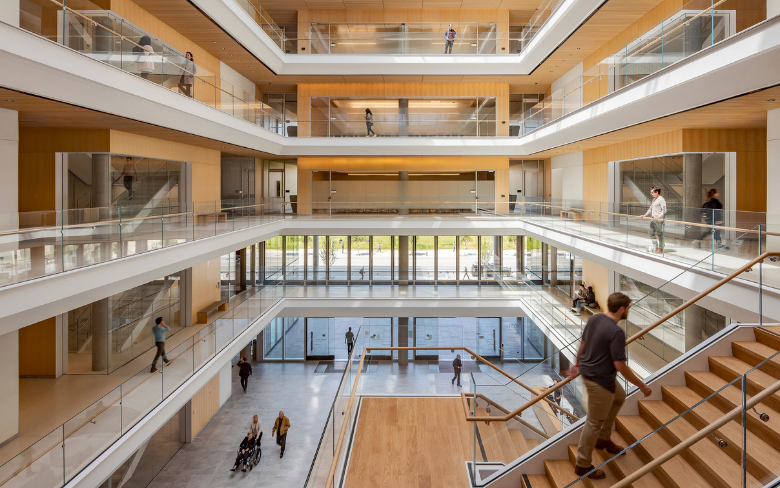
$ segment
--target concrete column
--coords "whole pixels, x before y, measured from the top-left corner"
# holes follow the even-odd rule
[[[179,284],[181,320],[182,325],[186,327],[191,326],[193,323],[192,315],[193,311],[193,275],[192,268],[188,268],[180,272],[180,280]]]
[[[0,445],[18,436],[19,422],[19,337],[18,330],[0,336],[0,369],[3,373],[0,377],[0,390],[2,394],[0,398]]]
[[[550,246],[550,283],[552,287],[557,286],[557,275],[558,271],[557,254],[557,248]]]
[[[319,245],[319,236],[312,236],[312,249],[313,253],[312,262],[312,267],[313,275],[315,279],[319,279],[318,273],[320,268]]]
[[[686,222],[701,223],[702,189],[702,154],[686,154],[684,158],[683,180],[684,186],[683,194],[684,199],[683,204],[684,208],[683,217]],[[685,229],[685,236],[690,239],[697,239],[702,233],[703,228],[696,226],[690,226]]]
[[[247,255],[246,248],[243,248],[237,251],[237,255],[239,256],[239,263],[237,271],[236,284],[239,291],[245,291],[247,288],[246,272],[247,268]]]
[[[549,282],[548,272],[549,270],[549,246],[545,243],[541,243],[541,267],[542,283],[544,284]]]
[[[683,353],[690,350],[698,345],[704,340],[705,320],[702,308],[696,305],[692,305],[684,310],[683,318],[685,327],[685,351],[679,351]]]
[[[766,175],[767,189],[766,194],[767,224],[770,231],[777,232],[780,227],[780,214],[776,213],[776,209],[780,208],[780,109],[776,109],[767,112],[767,156]],[[766,251],[776,251],[780,250],[780,237],[775,237],[769,236],[766,241]],[[777,6],[780,10],[780,0],[777,0]]]
[[[409,171],[399,171],[399,192],[398,199],[400,203],[398,211],[399,215],[408,215],[409,203],[409,193],[408,189],[409,183]]]
[[[398,317],[398,343],[397,347],[409,347],[408,337],[409,335],[409,317]],[[398,351],[398,362],[399,366],[403,365],[404,366],[408,365],[408,358],[409,354],[408,351]]]
[[[517,251],[516,260],[518,279],[524,278],[525,274],[526,265],[525,236],[516,236],[516,247]]]
[[[399,271],[398,275],[399,285],[408,285],[409,275],[409,240],[408,236],[399,236],[398,243],[399,241],[398,252],[399,261],[398,263]]]
[[[256,256],[256,245],[252,244],[250,248],[250,269],[251,283],[247,284],[255,287],[256,281],[256,273],[257,269]]]
[[[112,298],[106,298],[92,303],[91,318],[91,337],[92,359],[92,371],[99,371],[107,370],[109,365],[111,349],[109,343],[109,331],[111,324],[112,312],[111,314]]]
[[[92,159],[92,207],[107,207],[111,206],[111,194],[110,173],[110,157],[106,154],[95,154]]]
[[[502,236],[494,236],[493,257],[494,269],[498,270],[500,274],[496,277],[495,275],[493,279],[503,279],[504,277],[502,272],[503,268],[502,255]]]
[[[11,25],[18,27],[20,26],[20,0],[3,0],[0,4],[0,21],[5,22]]]
[[[398,116],[399,118],[398,122],[399,126],[399,135],[404,136],[408,136],[409,130],[408,108],[409,100],[407,99],[399,99],[399,112]]]
[[[766,15],[767,19],[771,18],[775,16],[780,15],[780,0],[767,0],[766,7]]]
[[[18,112],[4,109],[0,109],[0,166],[3,176],[0,180],[0,207],[2,211],[0,215],[0,230],[17,230],[19,225],[18,216],[18,165],[19,147]],[[11,0],[0,4],[0,20],[19,26],[19,0]]]

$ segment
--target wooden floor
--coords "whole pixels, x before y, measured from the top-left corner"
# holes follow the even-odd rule
[[[464,461],[473,459],[473,424],[466,422],[460,398],[364,398],[362,402],[345,484],[347,488],[379,487],[430,488],[468,488],[469,484]]]

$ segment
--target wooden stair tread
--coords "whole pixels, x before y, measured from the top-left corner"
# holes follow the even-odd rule
[[[546,475],[532,474],[525,474],[521,476],[523,488],[553,488],[549,480]]]
[[[676,412],[681,413],[697,405],[684,416],[696,429],[702,429],[718,420],[724,414],[718,408],[708,402],[701,403],[702,397],[688,387],[682,386],[663,386],[662,391],[664,401],[672,407]],[[748,451],[747,453],[749,470],[753,476],[760,477],[772,476],[776,473],[780,473],[780,454],[769,445],[748,429],[747,438]],[[729,445],[723,450],[736,462],[741,464],[742,456],[743,429],[740,424],[735,421],[731,421],[714,432],[716,436],[727,441]],[[713,437],[709,436],[709,440],[714,443]]]
[[[720,448],[708,439],[702,439],[680,454],[712,485],[727,488],[740,485],[742,480],[742,469]],[[662,401],[638,401],[640,415],[654,428],[658,428],[667,423],[665,428],[658,432],[670,445],[675,446],[696,434],[699,430],[688,422],[684,417],[679,417],[677,412],[669,405]],[[758,483],[753,476],[748,473],[747,482],[751,487]]]
[[[652,471],[665,487],[686,488],[699,488],[711,486],[697,471],[680,456],[676,456]],[[632,443],[636,442],[653,431],[650,425],[640,416],[618,416],[616,422],[618,431],[623,438]],[[640,443],[635,449],[638,456],[644,463],[648,463],[671,449],[670,445],[659,435],[652,435]]]
[[[714,391],[719,392],[708,400],[718,407],[724,414],[742,404],[742,393],[740,389],[733,385],[724,388],[727,382],[715,374],[708,372],[685,372],[687,386],[704,397],[711,395]],[[775,449],[780,451],[780,414],[763,403],[759,403],[756,407],[760,411],[768,413],[770,418],[765,424],[752,409],[748,411],[748,429],[753,431],[756,435],[765,441]],[[739,416],[735,420],[740,423],[742,418]]]
[[[521,429],[507,429],[513,442],[519,458],[521,456],[530,450],[530,449],[524,436]]]
[[[778,352],[777,350],[759,342],[740,341],[732,343],[732,354],[739,359],[753,366],[755,366]],[[759,367],[760,370],[775,377],[780,380],[780,354],[767,361]]]
[[[561,460],[555,459],[553,460],[545,460],[544,463],[546,473],[551,485],[556,488],[562,488],[566,487],[571,483],[578,479],[578,477],[574,472],[573,466],[569,460]],[[574,488],[587,488],[581,481],[571,486]]]
[[[498,421],[488,423],[484,422],[477,422],[479,433],[489,461],[493,462],[497,461],[507,464],[519,457],[513,441],[504,422]],[[484,409],[477,408],[477,416],[489,416],[488,412]]]
[[[732,381],[738,377],[750,372],[748,375],[748,393],[753,396],[778,381],[776,378],[758,369],[750,371],[753,367],[749,364],[733,356],[710,356],[708,360],[710,371],[716,374],[728,382]],[[780,411],[780,392],[777,392],[763,401],[772,409]]]
[[[618,478],[622,479],[643,467],[646,463],[640,459],[634,449],[630,449],[606,466],[613,471]],[[643,477],[632,483],[633,488],[664,488],[664,485],[651,473]],[[622,447],[626,447],[631,444],[626,442],[618,432],[613,431],[611,438],[614,443]]]
[[[525,441],[530,450],[531,450],[537,447],[540,443],[538,440],[534,439],[525,439]]]
[[[764,326],[762,331],[763,328],[754,328],[754,332],[758,341],[770,347],[772,347],[776,350],[780,350],[780,327],[776,326]]]
[[[606,475],[606,478],[598,480],[592,480],[588,479],[584,481],[584,485],[594,488],[609,488],[621,480],[614,473],[605,466],[601,469],[603,469]],[[592,463],[594,467],[599,465],[606,461],[610,457],[605,457],[601,454],[605,452],[594,448],[592,456]],[[577,451],[578,445],[570,444],[567,449],[572,471],[576,465]]]

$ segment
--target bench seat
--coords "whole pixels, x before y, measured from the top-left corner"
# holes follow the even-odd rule
[[[215,311],[227,311],[226,302],[222,301],[216,301],[198,312],[197,313],[197,324],[207,324],[208,315]]]

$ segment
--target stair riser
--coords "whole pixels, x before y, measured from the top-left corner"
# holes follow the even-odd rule
[[[755,333],[757,341],[770,347],[776,350],[780,350],[780,337],[767,331],[756,328]]]
[[[709,363],[710,371],[716,374],[728,382],[730,382],[743,374],[732,370],[710,359]],[[761,392],[765,389],[761,385],[751,380],[751,375],[748,375],[748,383],[747,381],[748,394],[752,396]],[[764,400],[765,404],[774,410],[780,411],[780,393],[777,393]]]
[[[732,348],[735,357],[755,367],[767,358],[754,353],[754,352],[743,348],[736,344],[734,344]],[[760,366],[758,369],[780,380],[780,365],[773,360],[770,360]]]

